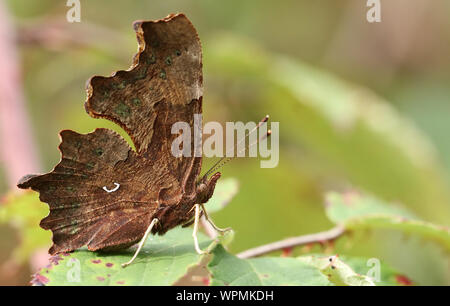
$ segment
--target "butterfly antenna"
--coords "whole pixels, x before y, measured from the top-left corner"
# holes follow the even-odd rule
[[[233,149],[226,152],[225,156],[219,159],[202,177],[202,179],[206,178],[208,176],[219,169],[235,157],[235,156],[231,157],[227,157],[228,153],[234,152],[235,147],[234,146],[230,149]],[[267,115],[251,130],[237,143],[236,147],[239,147],[240,144],[250,137],[250,135],[260,128],[260,127],[268,121],[269,117],[269,115]],[[262,141],[271,135],[271,130],[268,130],[268,132],[260,137],[258,140],[251,144],[250,144],[242,149],[241,151],[237,152],[236,156]]]

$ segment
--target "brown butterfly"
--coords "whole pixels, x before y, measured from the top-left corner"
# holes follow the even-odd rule
[[[170,133],[172,125],[180,121],[189,123],[193,128],[194,114],[202,113],[202,54],[200,42],[195,29],[184,14],[176,14],[157,21],[140,21],[133,23],[140,48],[129,70],[116,72],[110,77],[93,76],[88,83],[85,108],[89,115],[95,118],[105,118],[118,124],[129,134],[135,146],[135,152],[123,138],[111,130],[100,128],[91,133],[85,135],[69,130],[62,131],[60,148],[62,159],[51,172],[43,175],[27,175],[18,182],[18,188],[31,188],[40,193],[40,200],[49,204],[50,214],[40,222],[40,226],[53,232],[53,244],[49,250],[50,254],[72,251],[86,245],[89,250],[114,250],[126,248],[140,241],[137,251],[127,265],[134,260],[149,234],[162,234],[179,225],[187,226],[194,223],[194,239],[196,252],[201,253],[196,237],[199,219],[202,213],[215,229],[221,232],[208,217],[203,206],[212,196],[216,183],[221,175],[218,171],[209,178],[210,171],[199,179],[202,157],[174,157],[171,152],[171,144],[178,135]]]

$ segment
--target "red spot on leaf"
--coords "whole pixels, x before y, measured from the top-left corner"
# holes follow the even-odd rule
[[[49,258],[50,264],[54,265],[58,265],[59,264],[59,260],[60,262],[63,258],[61,256],[57,255],[53,256],[52,256]]]
[[[97,276],[96,280],[97,279],[99,281],[104,281],[105,279],[105,278],[101,276]]]
[[[401,285],[408,286],[414,285],[413,284],[413,282],[407,277],[403,275],[396,275],[395,278],[396,278],[396,282]]]
[[[292,252],[293,248],[291,247],[286,247],[288,248],[284,248],[282,251],[282,252],[281,256],[284,257],[288,257],[292,255]]]
[[[115,264],[111,263],[106,263],[106,265],[105,263],[106,267],[110,268],[111,267]]]
[[[49,279],[48,278],[44,276],[39,273],[35,273],[37,274],[34,274],[30,282],[33,285],[37,286],[41,286],[46,285],[49,281]]]
[[[101,260],[99,259],[95,260],[91,260],[92,263],[97,264],[101,263]]]
[[[123,280],[115,282],[120,285],[126,284],[125,283],[125,281]]]
[[[210,279],[208,277],[204,277],[202,280],[202,282],[205,286],[209,286],[210,282]]]

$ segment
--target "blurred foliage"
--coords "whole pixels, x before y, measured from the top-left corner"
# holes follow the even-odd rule
[[[10,256],[16,261],[20,263],[26,262],[33,254],[38,249],[49,246],[51,241],[51,232],[40,229],[38,225],[41,219],[47,215],[49,210],[47,204],[39,202],[39,195],[34,192],[28,191],[22,194],[7,194],[0,202],[0,225],[4,224],[12,227],[19,236],[19,242],[15,247]]]
[[[127,68],[137,47],[131,24],[135,19],[159,19],[173,12],[185,12],[198,30],[204,50],[204,121],[256,121],[266,114],[271,114],[271,120],[280,122],[280,163],[275,169],[261,169],[257,159],[235,160],[222,170],[224,178],[236,177],[241,189],[227,208],[212,215],[219,226],[231,226],[237,234],[230,248],[231,253],[291,236],[324,230],[332,225],[323,211],[323,194],[329,191],[363,190],[384,201],[400,203],[424,221],[448,226],[450,222],[450,143],[447,134],[449,129],[450,37],[449,5],[443,1],[428,2],[429,9],[420,9],[419,1],[383,1],[383,22],[369,25],[365,20],[365,1],[306,1],[287,0],[282,4],[269,0],[229,1],[188,0],[152,1],[82,1],[82,23],[69,24],[65,21],[66,1],[48,0],[36,1],[8,0],[8,4],[17,26],[24,76],[25,93],[44,172],[59,162],[58,132],[64,128],[86,133],[97,127],[112,128],[129,140],[122,130],[110,122],[90,118],[83,109],[85,81],[93,75],[108,75],[113,71]],[[361,238],[362,233],[336,244],[334,252],[360,257],[375,257],[421,284],[450,284],[448,257],[438,246],[423,243],[415,238],[405,238],[396,231],[384,228]],[[30,195],[28,201],[19,200],[19,216],[27,211],[45,209],[45,204],[35,204],[37,196]],[[62,36],[52,36],[52,32],[45,32],[42,40],[29,40],[45,29],[60,29]],[[7,193],[3,172],[0,165],[0,193]],[[32,251],[30,246],[14,255],[23,258]],[[0,231],[0,239],[13,240],[9,231]],[[43,236],[33,246],[45,242]],[[213,162],[206,159],[204,169]],[[37,226],[40,216],[31,221]]]
[[[341,195],[336,193],[331,193],[327,195],[327,215],[333,222],[343,225],[347,230],[376,229],[393,229],[401,231],[406,234],[413,234],[428,240],[434,241],[440,244],[446,252],[450,252],[450,231],[449,227],[436,225],[432,223],[422,221],[407,211],[391,205],[387,205],[375,198],[368,196],[363,196],[352,194]]]
[[[236,179],[232,178],[223,178],[217,184],[212,197],[207,204],[207,212],[212,213],[216,212],[220,210],[226,206],[238,192],[238,183]]]

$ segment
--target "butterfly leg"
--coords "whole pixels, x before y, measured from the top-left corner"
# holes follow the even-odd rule
[[[125,267],[131,264],[135,259],[139,253],[148,237],[151,232],[152,228],[160,221],[156,218],[154,218],[151,222],[139,244],[137,249],[133,257],[126,263],[122,264],[122,267]]]
[[[194,207],[195,207],[194,226],[193,232],[194,244],[196,252],[201,255],[207,253],[206,251],[202,251],[199,246],[197,235],[199,222],[200,217],[201,213],[200,208],[201,205],[199,204],[195,204]]]
[[[232,230],[231,227],[224,228],[220,228],[216,226],[210,218],[205,209],[204,204],[201,204],[202,210],[204,214],[205,218],[211,225],[215,230],[221,234],[223,234],[228,231]]]

